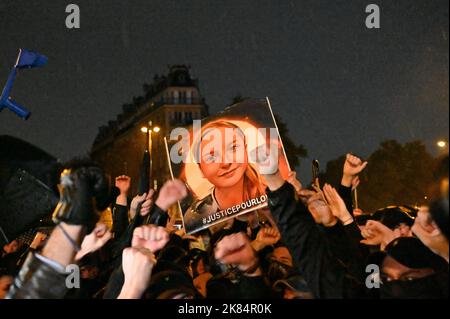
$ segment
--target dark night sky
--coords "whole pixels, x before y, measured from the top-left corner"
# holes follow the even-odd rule
[[[347,1],[264,1],[205,1],[193,0],[189,1],[45,0],[0,0],[0,83],[5,81],[20,47],[41,52],[49,57],[49,64],[41,69],[26,70],[17,77],[12,97],[33,112],[29,121],[23,121],[7,110],[0,113],[0,134],[14,135],[35,144],[62,159],[85,153],[89,150],[99,127],[121,112],[121,105],[142,93],[142,84],[151,82],[154,74],[166,73],[168,64],[191,64],[193,75],[200,79],[200,88],[213,113],[220,110],[239,92],[244,96],[271,98],[274,109],[288,125],[294,140],[305,145],[311,155],[301,170],[304,176],[308,175],[310,158],[315,157],[323,163],[349,151],[366,156],[375,150],[382,140],[392,138],[404,142],[420,139],[425,141],[430,151],[435,152],[436,139],[449,137],[449,109],[448,0],[400,1]],[[70,30],[65,27],[65,7],[70,3],[79,4],[81,11],[81,30]],[[365,29],[365,6],[371,3],[377,3],[381,9],[381,29]]]

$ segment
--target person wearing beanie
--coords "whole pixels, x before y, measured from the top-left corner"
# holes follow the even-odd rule
[[[442,274],[442,264],[446,263],[430,250],[418,239],[414,237],[400,237],[392,241],[386,248],[384,252],[380,252],[372,256],[372,261],[379,265],[381,270],[381,278],[380,297],[384,299],[427,299],[446,298],[448,295],[448,283],[443,282],[444,277],[448,279],[448,268]]]
[[[412,228],[413,233],[432,251],[443,258],[449,263],[449,242],[448,238],[449,234],[449,206],[448,197],[446,197],[433,203],[429,208],[424,206],[419,210],[418,215]]]

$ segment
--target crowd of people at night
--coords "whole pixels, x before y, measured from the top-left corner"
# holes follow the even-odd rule
[[[293,170],[284,178],[278,171],[264,176],[268,206],[190,235],[178,226],[176,216],[169,214],[171,208],[188,195],[189,191],[183,182],[177,179],[166,181],[159,189],[136,195],[131,193],[132,183],[138,182],[125,175],[115,177],[115,195],[113,199],[105,174],[99,166],[88,160],[71,161],[60,174],[59,200],[52,214],[54,226],[49,233],[37,231],[30,245],[17,238],[4,245],[0,257],[0,298],[130,299],[326,299],[361,298],[379,299],[388,298],[448,298],[449,243],[448,172],[448,156],[443,160],[435,181],[436,194],[429,196],[429,204],[418,207],[402,206],[402,199],[398,197],[398,206],[390,206],[370,214],[354,207],[352,194],[367,163],[355,155],[347,154],[340,185],[331,185],[324,181],[309,183],[299,180]],[[111,213],[109,220],[99,213],[108,208]],[[74,264],[79,270],[79,282],[75,275]],[[423,185],[424,190],[433,185]]]

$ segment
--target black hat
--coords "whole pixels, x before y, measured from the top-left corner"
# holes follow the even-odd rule
[[[394,259],[398,262],[407,267],[415,269],[422,268],[434,268],[436,259],[437,256],[428,248],[417,238],[413,237],[400,237],[397,238],[387,245],[385,250],[386,254]]]
[[[446,237],[448,240],[449,236],[449,204],[448,197],[447,197],[432,203],[430,207],[430,213],[434,221],[437,225],[441,231]]]
[[[391,229],[395,229],[399,224],[404,223],[409,226],[413,226],[415,217],[417,210],[406,206],[389,206],[379,210],[373,214],[373,219],[378,220],[386,226]]]

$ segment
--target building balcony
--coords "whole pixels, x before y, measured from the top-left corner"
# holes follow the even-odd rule
[[[162,99],[157,103],[154,104],[160,104],[165,105],[163,104],[176,105],[195,105],[204,104],[204,99],[202,98],[185,98],[179,97],[181,98],[164,98]]]

